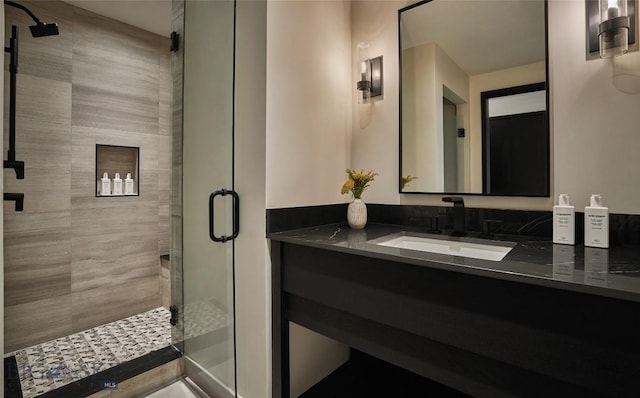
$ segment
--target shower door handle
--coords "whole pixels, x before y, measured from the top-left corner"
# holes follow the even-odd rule
[[[223,243],[234,239],[238,236],[239,232],[240,201],[239,196],[235,191],[223,189],[212,193],[209,198],[209,235],[211,240],[215,242],[221,242]],[[231,195],[233,199],[233,204],[232,208],[233,216],[233,229],[231,237],[223,235],[219,236],[215,235],[214,226],[215,216],[214,203],[215,197]]]

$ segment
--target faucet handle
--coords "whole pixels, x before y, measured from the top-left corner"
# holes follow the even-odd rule
[[[428,222],[428,227],[427,231],[430,233],[440,233],[441,231],[439,227],[440,221],[441,216],[431,216],[427,218]]]
[[[492,237],[494,236],[492,225],[496,225],[501,223],[504,221],[500,220],[498,220],[484,219],[482,225],[482,236],[485,237]]]

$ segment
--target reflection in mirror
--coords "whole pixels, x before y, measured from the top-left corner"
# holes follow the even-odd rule
[[[544,0],[519,0],[501,1],[479,0],[433,0],[416,3],[399,11],[401,79],[400,123],[400,191],[404,193],[455,193],[512,196],[549,196],[549,145],[546,79],[546,13]],[[520,94],[514,91],[540,83],[531,94],[537,105],[512,112],[511,122],[503,122],[510,117],[485,114],[488,95],[496,96],[504,90],[505,95]],[[526,153],[517,166],[508,151]],[[522,99],[504,97],[501,103],[520,103]],[[536,151],[530,151],[532,141],[536,143]]]
[[[515,195],[544,196],[548,191],[549,183],[548,178],[549,156],[546,102],[545,83],[527,85],[490,91],[481,93],[483,150],[483,193],[494,195]]]

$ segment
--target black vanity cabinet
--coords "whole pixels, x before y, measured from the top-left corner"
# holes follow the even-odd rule
[[[552,280],[545,286],[433,267],[427,262],[419,265],[377,257],[314,243],[307,244],[280,236],[269,236],[271,240],[273,304],[273,397],[289,397],[289,374],[288,321],[293,322],[346,344],[355,349],[472,396],[485,397],[579,397],[597,396],[636,397],[640,390],[640,302],[557,288]]]

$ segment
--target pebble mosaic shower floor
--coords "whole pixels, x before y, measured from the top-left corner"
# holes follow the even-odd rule
[[[56,389],[111,369],[113,373],[104,375],[104,381],[115,380],[117,366],[156,351],[168,348],[172,342],[170,319],[170,312],[162,306],[153,310],[67,336],[5,354],[5,359],[14,357],[23,398],[34,398],[50,392],[54,395]],[[180,326],[173,330],[175,341],[187,340],[214,333],[220,339],[225,340],[231,338],[231,317],[214,298],[207,298],[187,304],[178,311],[183,315],[178,326],[185,325],[183,333]]]
[[[169,346],[171,342],[170,312],[162,307],[153,310],[57,339],[8,353],[5,357],[15,356],[18,369],[23,398],[33,398],[73,382],[152,352]]]

